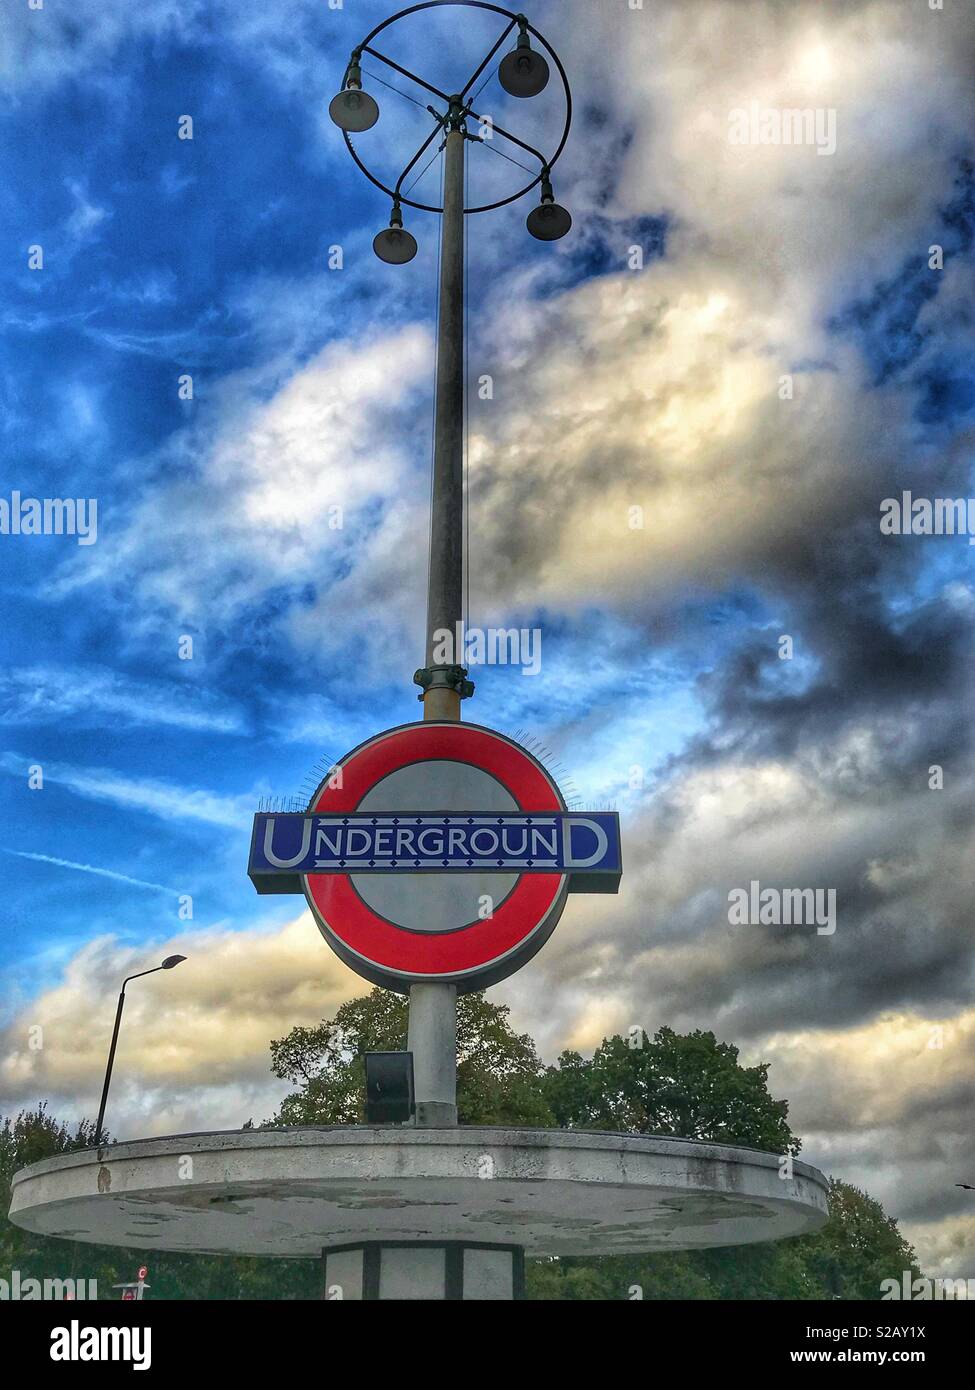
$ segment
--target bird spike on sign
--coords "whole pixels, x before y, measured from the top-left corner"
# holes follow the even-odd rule
[[[621,871],[618,814],[568,812],[556,782],[541,762],[524,748],[495,731],[468,723],[426,721],[397,727],[366,741],[347,755],[314,794],[305,814],[257,813],[254,823],[248,872],[259,894],[304,892],[322,934],[343,961],[369,981],[405,992],[416,982],[453,983],[463,992],[484,988],[514,972],[538,951],[559,921],[568,892],[617,892]]]

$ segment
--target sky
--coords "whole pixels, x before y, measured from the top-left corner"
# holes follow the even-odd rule
[[[884,498],[969,498],[975,409],[973,301],[975,10],[957,0],[540,1],[527,13],[563,58],[573,91],[573,128],[553,180],[574,227],[561,243],[536,243],[523,225],[535,197],[468,219],[468,622],[539,629],[541,667],[479,666],[465,718],[545,743],[584,804],[621,811],[625,870],[618,898],[574,896],[552,940],[527,968],[490,991],[550,1060],[632,1026],[712,1029],[751,1062],[765,1060],[809,1161],[882,1199],[936,1276],[975,1277],[971,1141],[974,1095],[972,674],[975,554],[964,535],[883,534]],[[409,266],[384,266],[371,253],[390,201],[358,172],[326,112],[353,46],[392,9],[373,0],[180,0],[6,1],[0,52],[1,496],[96,499],[98,536],[0,534],[4,926],[0,939],[0,1112],[45,1099],[67,1118],[95,1113],[119,980],[177,950],[187,963],[131,987],[108,1121],[118,1138],[235,1126],[270,1117],[288,1086],[269,1075],[268,1043],[366,990],[328,950],[300,899],[257,897],[245,874],[250,821],[262,798],[306,797],[321,769],[374,732],[420,717],[412,674],[423,658],[438,223],[433,213],[403,209],[420,250]],[[382,51],[446,89],[465,80],[500,31],[494,15],[441,7],[386,32]],[[405,79],[369,59],[363,77],[382,114],[356,148],[385,182],[410,158],[431,122]],[[751,883],[836,891],[836,931],[730,923],[728,893]],[[565,114],[557,82],[531,103],[509,99],[491,77],[478,109],[550,150]],[[468,145],[470,196],[492,202],[529,179],[497,149]],[[821,139],[772,142],[782,110],[819,112]],[[412,190],[417,201],[438,201],[439,158]]]

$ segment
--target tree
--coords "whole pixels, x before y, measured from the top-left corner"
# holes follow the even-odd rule
[[[458,1097],[461,1123],[600,1128],[750,1145],[778,1154],[798,1152],[800,1141],[787,1126],[788,1104],[768,1095],[766,1064],[742,1068],[736,1048],[703,1031],[682,1035],[663,1027],[650,1039],[605,1038],[589,1062],[576,1052],[564,1052],[554,1067],[542,1068],[532,1038],[511,1030],[507,1010],[475,994],[461,997],[458,1007]],[[528,1296],[537,1299],[609,1300],[740,1299],[879,1299],[883,1279],[919,1273],[915,1253],[880,1204],[860,1190],[833,1179],[828,1222],[817,1235],[735,1248],[594,1258],[541,1259],[528,1261]],[[149,1263],[153,1297],[208,1299],[318,1298],[321,1271],[315,1261],[240,1259],[119,1250],[30,1235],[6,1221],[0,1227],[0,1268],[19,1268],[23,1276],[97,1278],[103,1299],[145,1259]],[[362,1123],[364,1115],[364,1051],[405,1048],[408,1003],[390,991],[378,990],[346,1004],[315,1028],[298,1028],[271,1044],[272,1071],[299,1086],[283,1103],[274,1124]],[[50,1116],[44,1104],[0,1123],[0,1201],[8,1199],[14,1170],[52,1154],[90,1146],[93,1126],[84,1120],[74,1129]]]
[[[16,1268],[22,1279],[73,1279],[96,1283],[99,1300],[119,1299],[113,1285],[133,1279],[140,1264],[149,1263],[152,1298],[197,1299],[225,1299],[316,1298],[321,1274],[313,1261],[220,1258],[108,1247],[32,1234],[7,1220],[13,1175],[18,1169],[56,1154],[92,1147],[94,1123],[84,1119],[73,1128],[49,1115],[44,1101],[35,1108],[0,1120],[0,1244],[0,1270],[4,1279]]]
[[[349,1001],[340,1007],[334,1019],[324,1021],[315,1027],[294,1027],[286,1037],[270,1042],[271,1070],[277,1077],[299,1084],[300,1089],[284,1098],[277,1116],[267,1124],[297,1126],[311,1124],[356,1124],[364,1121],[364,1052],[405,1049],[407,1021],[406,1000],[391,991],[376,989],[367,996]]]
[[[737,1047],[717,1041],[713,1033],[698,1030],[683,1036],[663,1026],[650,1040],[640,1030],[627,1040],[618,1035],[603,1041],[588,1064],[576,1053],[566,1051],[544,1075],[543,1092],[560,1126],[667,1135],[754,1147],[781,1154],[799,1152],[800,1143],[787,1124],[788,1102],[773,1100],[767,1089],[768,1063],[746,1068],[739,1064]]]
[[[899,1280],[904,1271],[910,1271],[913,1279],[921,1274],[914,1248],[902,1237],[895,1220],[885,1213],[880,1203],[858,1188],[831,1178],[829,1194],[829,1220],[821,1230],[796,1242],[811,1276],[824,1291],[820,1296],[847,1299],[874,1299],[879,1298],[882,1280],[893,1277]]]
[[[736,1300],[880,1300],[884,1278],[900,1278],[905,1269],[919,1275],[916,1254],[898,1231],[896,1221],[885,1214],[880,1204],[854,1187],[835,1179],[830,1181],[830,1216],[825,1226],[814,1235],[773,1242],[698,1251],[629,1256],[530,1261],[527,1269],[531,1298],[624,1300],[635,1297],[656,1301],[677,1299]]]
[[[5,1220],[0,1228],[0,1269],[6,1278],[13,1269],[19,1270],[22,1280],[37,1278],[96,1280],[100,1290],[107,1289],[117,1280],[114,1264],[119,1252],[36,1235]],[[34,1109],[21,1111],[16,1117],[4,1117],[0,1123],[0,1207],[5,1217],[9,1209],[13,1175],[20,1168],[57,1154],[90,1147],[94,1136],[94,1124],[84,1118],[73,1128],[49,1115],[45,1101]]]
[[[286,1096],[270,1125],[363,1124],[365,1117],[365,1080],[363,1054],[369,1051],[401,1050],[406,1048],[408,1009],[406,997],[375,987],[368,996],[344,1003],[332,1018],[312,1028],[296,1027],[284,1038],[270,1043],[273,1073],[300,1086],[299,1090]],[[551,1126],[555,1121],[542,1093],[541,1080],[543,1069],[531,1037],[511,1030],[507,1006],[488,1003],[482,994],[466,994],[459,998],[457,1011],[458,1109],[461,1124],[501,1124]]]
[[[13,1174],[20,1168],[62,1152],[77,1150],[91,1146],[94,1136],[94,1124],[83,1118],[72,1132],[68,1124],[56,1120],[48,1114],[46,1102],[41,1102],[34,1111],[21,1111],[14,1120],[4,1116],[0,1129],[0,1192],[9,1199]]]

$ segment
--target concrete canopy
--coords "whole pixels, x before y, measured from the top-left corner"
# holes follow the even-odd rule
[[[735,1245],[805,1234],[827,1220],[826,1180],[818,1170],[795,1160],[791,1178],[781,1178],[777,1154],[670,1138],[577,1131],[488,1128],[421,1129],[365,1126],[215,1132],[134,1141],[62,1155],[36,1163],[14,1175],[10,1220],[35,1233],[117,1246],[227,1255],[318,1257],[324,1248],[370,1240],[460,1240],[516,1244],[537,1255],[601,1255]]]

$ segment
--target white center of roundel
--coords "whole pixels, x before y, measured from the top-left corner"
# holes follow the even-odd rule
[[[414,931],[429,933],[452,931],[480,921],[483,898],[490,897],[495,911],[516,886],[521,875],[497,873],[425,873],[356,874],[349,877],[359,895],[374,912],[395,924]],[[433,760],[411,764],[393,772],[372,787],[356,808],[358,812],[433,814],[516,812],[520,809],[510,793],[490,774],[467,763],[445,760]]]

